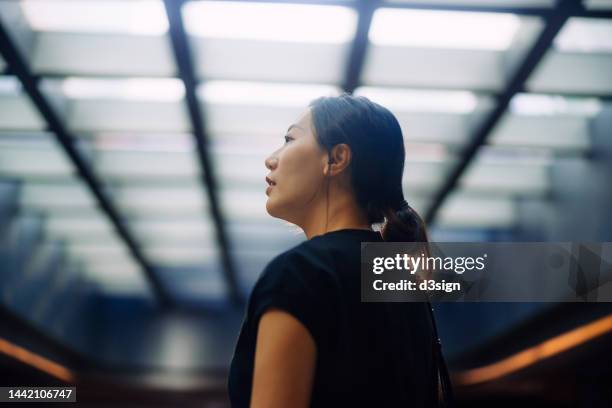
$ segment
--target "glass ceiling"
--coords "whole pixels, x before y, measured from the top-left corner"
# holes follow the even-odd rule
[[[0,17],[57,115],[145,257],[177,296],[220,298],[228,295],[218,231],[221,224],[228,235],[228,251],[237,269],[239,291],[246,293],[265,264],[275,255],[304,239],[294,228],[268,215],[265,209],[265,157],[281,145],[286,127],[297,119],[312,99],[324,95],[337,95],[344,91],[349,64],[358,64],[358,86],[354,91],[386,106],[395,113],[405,134],[407,159],[403,184],[407,200],[424,215],[485,119],[490,114],[546,25],[546,11],[556,7],[553,0],[435,0],[415,9],[402,0],[383,2],[374,12],[364,43],[363,61],[351,59],[360,10],[357,2],[347,1],[328,5],[211,1],[186,1],[180,11],[197,89],[186,89],[176,62],[164,3],[156,0],[109,1],[23,0],[0,4]],[[589,125],[612,96],[612,20],[584,16],[569,18],[521,89],[514,92],[509,106],[440,209],[433,228],[457,232],[510,230],[516,222],[516,202],[524,197],[547,201],[549,169],[561,155],[583,158],[589,149]],[[84,274],[108,292],[145,291],[143,266],[136,260],[61,146],[16,76],[0,57],[0,153],[0,181],[18,181],[20,209],[43,216],[46,240],[63,242],[70,256],[84,266]],[[204,125],[207,158],[212,174],[207,174],[198,152],[188,105],[191,92],[195,95],[196,111]],[[604,1],[586,1],[587,10],[608,9]],[[220,218],[215,220],[210,191],[218,200]],[[174,282],[173,274],[186,277],[184,284]],[[214,179],[214,187],[204,183],[208,175]]]

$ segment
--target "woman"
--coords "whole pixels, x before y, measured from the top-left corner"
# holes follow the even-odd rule
[[[269,214],[299,226],[307,237],[306,241],[278,256],[268,264],[253,289],[230,369],[229,390],[232,407],[419,407],[439,405],[440,391],[447,394],[449,385],[439,347],[430,308],[427,303],[362,303],[360,295],[360,242],[406,241],[425,242],[427,238],[423,222],[403,198],[402,181],[405,153],[402,132],[396,119],[391,112],[365,98],[343,95],[316,99],[297,123],[291,125],[285,137],[285,144],[266,159],[265,164],[269,170],[266,208]],[[381,232],[374,231],[371,225],[384,223]]]

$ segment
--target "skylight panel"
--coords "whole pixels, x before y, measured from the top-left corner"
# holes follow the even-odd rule
[[[0,96],[15,95],[19,94],[21,91],[21,85],[18,80],[14,77],[10,76],[0,76]]]
[[[313,84],[289,84],[254,82],[232,81],[210,81],[198,88],[198,95],[210,104],[250,105],[287,106],[305,107],[310,101],[321,96],[334,96],[339,94],[339,89],[333,86]]]
[[[520,26],[520,19],[516,15],[500,13],[484,13],[396,9],[382,8],[375,11],[368,39],[376,45],[401,46],[407,46],[431,48],[476,49],[498,51],[507,50]]]
[[[109,33],[121,33],[137,35],[163,35],[168,29],[168,22],[162,2],[157,0],[90,0],[84,1],[62,0],[22,0],[21,6],[26,19],[34,31],[42,31]]]
[[[176,102],[183,99],[185,92],[184,85],[181,80],[174,78],[143,78],[111,79],[89,78],[69,77],[62,81],[61,86],[62,91],[67,97],[77,99],[108,99],[138,101]]]
[[[156,134],[148,132],[144,134],[140,133],[119,132],[115,133],[111,132],[103,132],[92,135],[92,143],[95,148],[100,150],[117,151],[161,152],[190,152],[194,150],[194,146],[193,135],[185,133],[160,133]]]
[[[569,98],[557,95],[525,94],[517,94],[511,101],[510,107],[513,113],[520,115],[549,116],[560,115],[574,115],[579,116],[594,117],[600,112],[602,108],[600,100],[596,98]]]
[[[609,20],[603,19],[571,18],[566,24],[560,33],[555,39],[554,44],[556,48],[562,51],[593,52],[605,52],[612,53],[612,24]]]
[[[193,35],[211,38],[247,39],[269,41],[319,43],[347,43],[354,37],[357,19],[356,12],[348,7],[320,5],[275,4],[236,2],[207,2],[188,2],[183,8],[183,16],[187,32]]]
[[[367,87],[360,87],[355,92],[355,94],[364,96],[390,109],[415,112],[444,112],[461,114],[465,114],[473,112],[477,106],[478,100],[474,93],[467,91],[416,90],[414,89],[398,89]]]

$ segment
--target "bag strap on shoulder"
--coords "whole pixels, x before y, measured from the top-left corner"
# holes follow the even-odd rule
[[[428,300],[427,303],[428,312],[430,317],[434,336],[435,337],[433,355],[434,353],[434,364],[437,371],[436,375],[438,395],[437,402],[438,407],[445,408],[452,408],[455,406],[451,380],[445,360],[442,351],[442,346],[440,338],[438,334],[437,327],[432,305]]]

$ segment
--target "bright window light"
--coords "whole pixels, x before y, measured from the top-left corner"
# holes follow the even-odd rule
[[[149,179],[170,178],[190,179],[198,176],[198,168],[197,159],[195,155],[191,153],[150,152],[120,151],[99,151],[96,156],[95,163],[96,169],[103,175],[112,179],[141,178]]]
[[[179,210],[203,209],[205,205],[205,199],[199,187],[195,188],[183,187],[178,188],[166,187],[127,187],[121,188],[115,191],[115,199],[120,205],[130,209],[141,210],[145,207],[149,209],[168,210],[176,209]]]
[[[466,91],[417,90],[407,89],[393,89],[369,87],[360,87],[355,92],[356,95],[364,96],[392,110],[422,112],[438,112],[464,114],[470,113],[474,111],[478,103],[478,99],[474,93]]]
[[[410,142],[405,144],[406,156],[406,160],[412,163],[448,162],[450,155],[449,150],[447,145],[440,143],[418,143]]]
[[[566,24],[560,33],[555,39],[554,43],[557,48],[562,51],[599,52],[612,52],[612,22],[604,19],[571,18]]]
[[[14,77],[10,76],[0,76],[0,95],[15,95],[21,93],[21,85],[18,80]]]
[[[513,113],[520,115],[551,116],[556,115],[573,115],[591,117],[596,116],[602,109],[600,100],[596,98],[570,98],[554,95],[522,94],[517,94],[511,101],[511,109]]]
[[[184,133],[152,134],[147,133],[100,133],[93,136],[93,144],[97,150],[123,151],[154,152],[190,152],[194,150],[194,141],[193,135]]]
[[[162,1],[156,0],[89,0],[85,1],[63,0],[22,0],[21,5],[25,16],[33,30],[39,31],[120,33],[142,35],[163,35],[168,29],[168,22]]]
[[[182,11],[186,29],[190,34],[203,37],[245,39],[291,42],[324,43],[345,43],[351,40],[355,33],[357,17],[355,11],[347,7],[319,5],[276,4],[229,2],[210,2],[190,2],[185,5]]]
[[[554,160],[554,155],[551,150],[543,149],[534,149],[530,147],[496,146],[487,145],[482,147],[477,156],[477,160],[473,166],[483,165],[504,166],[513,166],[517,167],[528,166],[539,168],[547,167],[553,164]],[[518,170],[519,172],[524,170]]]
[[[100,99],[154,101],[163,102],[171,102],[181,100],[184,96],[185,91],[183,82],[175,78],[144,78],[110,79],[84,78],[70,77],[62,81],[62,90],[67,97],[77,99]]]
[[[107,244],[86,243],[80,242],[78,243],[72,242],[67,246],[69,255],[79,258],[85,258],[89,260],[94,259],[110,259],[117,258],[114,260],[125,260],[129,263],[130,255],[125,246],[121,242],[117,241],[116,242]]]
[[[111,237],[115,237],[114,228],[105,218],[76,217],[72,216],[49,216],[46,220],[46,230],[47,234],[57,237],[64,238],[76,238],[76,239],[102,235]]]
[[[201,85],[198,89],[199,96],[207,102],[213,104],[250,105],[285,106],[293,106],[304,107],[311,101],[316,98],[322,96],[337,96],[340,92],[337,87],[325,85],[288,84],[234,81],[211,81]]]
[[[430,0],[417,2],[414,0],[387,0],[388,3],[403,4],[426,3],[429,5],[454,6],[460,5],[461,6],[483,6],[491,8],[537,8],[554,7],[556,0]],[[594,0],[597,1],[610,1],[608,0]]]
[[[131,222],[131,227],[138,236],[142,237],[149,242],[175,242],[180,241],[184,242],[203,241],[210,240],[212,235],[212,225],[203,217],[191,217],[187,219],[164,220],[156,219],[138,219]]]
[[[201,246],[191,247],[169,247],[156,245],[144,247],[145,253],[156,263],[160,263],[168,266],[171,265],[179,265],[202,264],[213,260],[216,250],[203,248]]]
[[[95,207],[96,203],[95,197],[85,186],[82,182],[74,180],[66,183],[53,183],[35,182],[23,184],[20,197],[22,205],[28,208],[38,209],[67,208],[88,208]]]
[[[587,10],[612,10],[612,1],[608,0],[584,0],[584,4]]]
[[[404,10],[383,8],[376,11],[374,15],[369,35],[370,41],[377,45],[404,46],[463,49],[506,50],[510,45],[520,25],[520,19],[513,14],[490,13],[454,12],[418,10]]]
[[[110,292],[114,295],[121,293],[131,294],[130,295],[146,293],[148,288],[141,267],[130,260],[131,259],[117,261],[113,259],[110,263],[108,259],[96,259],[97,262],[84,262],[83,269],[84,274],[96,283],[101,290]]]

